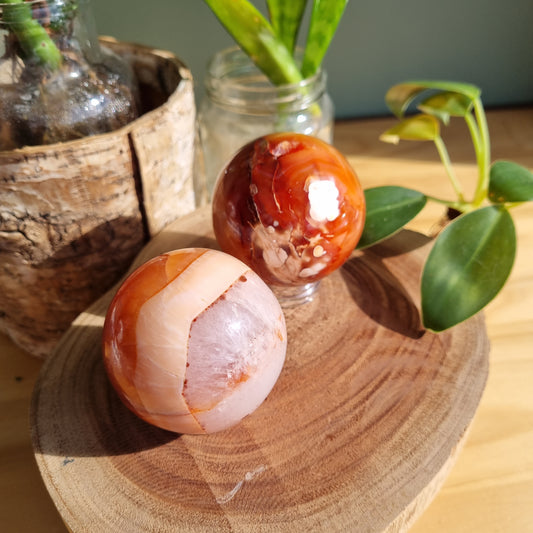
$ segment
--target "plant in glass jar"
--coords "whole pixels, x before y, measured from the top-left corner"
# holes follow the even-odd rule
[[[133,78],[125,62],[99,44],[91,18],[88,0],[3,0],[0,4],[0,96],[0,150],[10,150],[27,146],[53,144],[118,129],[136,118],[137,113]]]
[[[199,194],[209,198],[218,174],[229,159],[242,145],[262,135],[278,131],[291,131],[315,136],[327,142],[332,142],[334,110],[332,102],[327,92],[327,77],[320,66],[342,16],[347,0],[328,0],[314,1],[305,46],[299,49],[296,44],[307,2],[303,0],[286,2],[279,0],[267,0],[269,20],[248,0],[204,0],[239,46],[217,53],[210,62],[205,80],[206,95],[199,109],[199,130],[205,169],[204,183],[198,187]]]

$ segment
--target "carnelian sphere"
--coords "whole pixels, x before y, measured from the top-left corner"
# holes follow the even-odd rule
[[[216,237],[222,250],[240,259],[254,269],[267,284],[277,286],[296,286],[316,282],[341,266],[351,254],[360,239],[365,219],[365,203],[364,194],[357,176],[343,155],[332,146],[316,138],[301,134],[289,133],[276,133],[261,137],[243,146],[227,165],[218,178],[213,195],[213,224]]]
[[[268,395],[278,378],[285,359],[287,338],[284,316],[278,302],[270,289],[251,269],[236,258],[219,251],[194,248],[165,253],[147,262],[132,273],[119,288],[107,312],[103,332],[103,357],[110,380],[123,402],[142,419],[159,427],[181,433],[210,433],[228,428],[256,409]]]

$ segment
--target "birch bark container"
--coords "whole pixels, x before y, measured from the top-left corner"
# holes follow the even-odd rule
[[[194,156],[195,112],[192,75],[186,66],[171,53],[102,38],[101,42],[126,59],[131,65],[139,85],[141,116],[126,126],[112,132],[67,142],[0,152],[0,329],[31,354],[46,358],[75,317],[114,284],[124,273],[145,242],[172,221],[192,211],[195,205],[192,175]]]

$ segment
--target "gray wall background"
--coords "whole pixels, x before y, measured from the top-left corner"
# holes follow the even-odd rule
[[[351,118],[389,114],[384,102],[385,91],[392,85],[411,78],[440,79],[473,83],[482,88],[482,98],[486,107],[492,107],[533,103],[533,0],[350,0],[336,35],[324,63],[329,79],[329,92],[335,104],[337,118]],[[203,97],[203,77],[207,62],[213,53],[234,43],[210,10],[201,0],[91,0],[99,34],[113,36],[121,40],[135,42],[172,51],[190,67],[195,80],[197,101]],[[255,5],[265,13],[264,0],[255,0]]]

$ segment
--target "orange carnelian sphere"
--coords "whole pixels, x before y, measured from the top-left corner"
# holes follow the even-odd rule
[[[210,433],[230,427],[257,408],[270,392],[280,373],[285,357],[287,339],[284,316],[276,298],[264,282],[247,266],[235,258],[219,251],[191,248],[166,253],[147,262],[131,274],[119,289],[108,309],[103,330],[103,347],[105,366],[111,382],[124,403],[141,418],[159,427],[181,433]]]
[[[330,145],[314,137],[292,133],[277,133],[261,137],[241,148],[219,176],[213,196],[213,221],[215,233],[222,250],[237,257],[252,267],[269,285],[292,286],[316,282],[341,266],[348,258],[359,241],[365,221],[365,203],[363,190],[354,171],[341,153]]]

